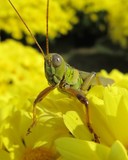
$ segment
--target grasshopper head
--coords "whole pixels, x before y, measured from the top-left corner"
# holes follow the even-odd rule
[[[62,79],[64,75],[66,68],[66,64],[64,60],[59,54],[55,53],[52,53],[45,56],[45,74],[48,81],[51,85],[55,85],[59,83]]]

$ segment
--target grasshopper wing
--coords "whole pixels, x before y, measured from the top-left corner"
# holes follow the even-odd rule
[[[93,72],[89,73],[90,72],[79,71],[80,77],[86,82],[88,78],[88,77],[92,77],[91,84],[91,86],[99,84],[100,85],[107,86],[108,85],[112,85],[114,83],[114,79],[113,81],[112,79],[100,76],[98,73]]]

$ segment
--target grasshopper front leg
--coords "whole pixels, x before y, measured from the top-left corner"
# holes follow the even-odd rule
[[[41,91],[35,100],[33,104],[33,119],[32,123],[28,129],[27,131],[27,135],[31,133],[31,130],[36,123],[36,107],[37,103],[38,103],[44,99],[46,95],[47,95],[54,89],[55,89],[56,86],[50,86],[46,88],[42,91]]]

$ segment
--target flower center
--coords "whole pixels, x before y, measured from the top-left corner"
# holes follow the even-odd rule
[[[55,159],[55,154],[49,149],[41,147],[38,148],[30,149],[28,149],[26,150],[23,157],[23,160],[55,160],[56,158]]]

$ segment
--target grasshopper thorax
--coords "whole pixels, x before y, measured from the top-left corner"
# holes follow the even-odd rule
[[[44,62],[45,68],[45,74],[47,79],[49,83],[49,84],[54,85],[55,85],[59,84],[62,79],[63,79],[66,69],[66,64],[63,58],[59,54],[55,53],[52,53],[45,56],[45,64]]]

